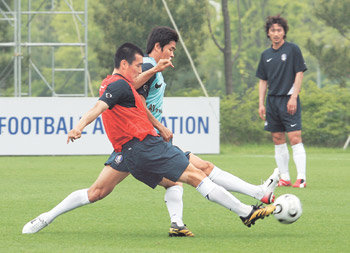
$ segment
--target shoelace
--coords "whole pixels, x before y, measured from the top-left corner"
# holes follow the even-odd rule
[[[44,225],[47,225],[47,223],[43,220],[40,218],[35,219],[32,223],[34,228],[36,229],[40,228]]]

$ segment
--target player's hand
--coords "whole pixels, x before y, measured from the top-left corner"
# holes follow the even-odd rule
[[[74,129],[73,129],[69,131],[67,140],[67,144],[70,142],[68,141],[74,142],[74,140],[79,139],[81,136],[81,131]]]
[[[160,59],[157,64],[156,66],[156,70],[157,72],[161,72],[166,69],[166,68],[170,66],[174,68],[173,63],[172,65],[171,59]]]
[[[260,105],[262,106],[259,106],[259,115],[261,119],[265,121],[266,117],[266,110],[264,105]]]
[[[167,128],[165,127],[161,127],[163,128],[159,129],[160,136],[164,139],[164,141],[168,142],[173,138],[173,134],[172,131],[171,131]]]
[[[291,96],[287,104],[287,110],[289,114],[294,115],[296,113],[297,109],[297,98],[296,98],[292,96]]]

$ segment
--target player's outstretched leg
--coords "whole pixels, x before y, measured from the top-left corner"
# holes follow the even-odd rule
[[[37,217],[29,222],[24,226],[22,230],[22,234],[32,234],[38,232],[47,226],[48,226],[48,223],[46,222],[44,217],[43,217],[45,214],[46,213],[42,214]]]
[[[190,156],[190,162],[197,168],[203,171],[208,177],[212,181],[216,184],[221,186],[228,191],[241,193],[252,197],[266,204],[272,203],[274,198],[273,192],[278,183],[279,177],[279,171],[275,169],[274,173],[267,179],[263,185],[257,185],[251,184],[232,174],[219,168],[210,162],[202,160],[202,159],[191,153]]]
[[[258,205],[252,206],[253,208],[249,215],[245,217],[240,217],[245,226],[251,227],[251,225],[254,225],[256,220],[261,219],[263,219],[271,214],[276,208],[276,206],[272,205],[267,205],[269,206],[262,207],[262,204]]]
[[[260,201],[266,204],[270,204],[273,203],[275,198],[274,191],[278,184],[279,180],[279,170],[280,169],[276,168],[271,176],[266,180],[262,186],[264,192],[264,196],[260,199]]]
[[[275,210],[275,206],[271,205],[263,208],[260,206],[250,206],[245,204],[240,201],[221,186],[217,185],[208,178],[203,171],[197,169],[190,163],[178,180],[189,184],[196,188],[199,193],[207,199],[220,205],[224,207],[237,214],[243,220],[244,224],[249,225],[254,224],[257,219],[261,219],[270,214]]]
[[[252,206],[246,205],[241,202],[231,194],[224,189],[223,187],[216,185],[207,178],[205,178],[197,188],[198,191],[209,200],[217,203],[225,207],[239,215],[244,224],[249,227],[255,224],[256,219],[262,219],[270,215],[275,209],[275,205],[270,205],[265,207],[259,206]]]
[[[27,234],[37,233],[44,228],[60,215],[79,207],[92,203],[104,198],[113,190],[116,185],[130,174],[127,172],[123,172],[113,169],[110,165],[106,165],[92,186],[88,189],[83,189],[73,192],[69,195],[55,207],[49,211],[40,215],[26,224],[23,228],[22,233]]]
[[[24,234],[32,234],[38,232],[47,226],[59,215],[79,207],[90,203],[88,196],[88,192],[87,194],[88,189],[76,190],[78,191],[73,192],[69,195],[61,202],[58,205],[48,212],[41,214],[37,217],[29,222],[23,227],[22,232]]]

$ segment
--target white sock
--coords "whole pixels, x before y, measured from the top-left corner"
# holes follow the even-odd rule
[[[180,185],[176,185],[168,188],[167,189],[165,193],[164,200],[165,202],[170,216],[171,222],[176,222],[178,226],[184,226],[183,219],[182,221],[183,211],[183,203],[182,199],[183,193],[183,189]]]
[[[292,146],[293,152],[293,158],[296,166],[297,172],[297,179],[302,179],[306,180],[306,153],[302,142]]]
[[[44,215],[45,219],[47,223],[51,223],[56,217],[64,213],[74,209],[76,208],[90,203],[87,193],[88,189],[82,189],[73,192],[69,195],[62,201],[56,206]]]
[[[226,190],[222,187],[214,183],[207,177],[202,180],[202,182],[197,186],[196,190],[209,200],[213,202],[217,203],[223,206],[231,211],[235,212],[238,216],[245,217],[249,215],[252,209],[252,206],[246,205],[242,203],[236,198]]]
[[[214,165],[213,171],[209,174],[208,178],[216,184],[221,186],[227,190],[227,191],[238,192],[252,197],[259,200],[263,197],[264,193],[264,192],[260,186],[254,185],[247,182],[237,177],[232,174],[222,170]]]
[[[278,145],[275,145],[275,158],[277,166],[279,169],[280,174],[281,178],[282,179],[286,181],[290,181],[289,168],[288,170],[289,157],[289,153],[288,148],[286,143]]]

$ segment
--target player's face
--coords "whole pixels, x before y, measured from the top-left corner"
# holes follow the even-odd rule
[[[268,32],[268,35],[270,39],[274,45],[278,45],[282,43],[283,43],[285,34],[284,30],[282,26],[278,24],[273,24],[270,28]]]
[[[170,59],[174,58],[174,53],[176,49],[176,42],[174,41],[172,41],[170,42],[164,46],[161,52],[161,57],[159,58],[164,59]]]
[[[127,76],[126,76],[132,83],[142,72],[142,68],[143,58],[141,55],[137,54],[135,55],[135,59],[128,67]]]

